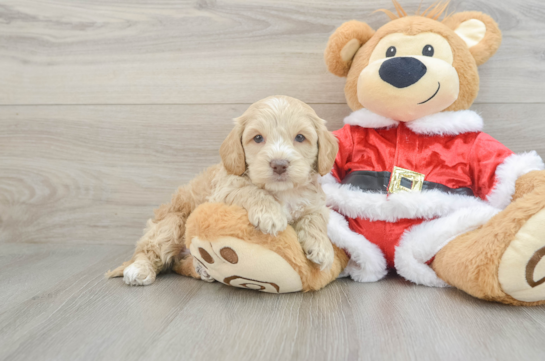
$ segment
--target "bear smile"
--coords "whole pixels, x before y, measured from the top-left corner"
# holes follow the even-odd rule
[[[429,101],[435,97],[438,93],[440,89],[440,82],[438,82],[438,87],[436,91],[431,97],[424,101],[420,103],[417,104],[420,104],[418,105],[423,104]]]

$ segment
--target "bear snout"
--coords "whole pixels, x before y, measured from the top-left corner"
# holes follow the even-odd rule
[[[397,57],[390,59],[383,62],[379,70],[379,74],[382,80],[397,88],[404,88],[412,85],[419,81],[427,72],[426,66],[418,59],[411,57]]]

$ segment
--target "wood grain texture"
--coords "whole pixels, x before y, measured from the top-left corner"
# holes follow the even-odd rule
[[[516,308],[480,301],[453,289],[440,289],[416,286],[394,276],[373,284],[356,283],[345,279],[337,281],[320,292],[288,294],[277,296],[228,287],[217,283],[210,284],[172,274],[159,277],[151,287],[128,287],[120,279],[104,280],[102,272],[128,256],[132,250],[129,246],[35,245],[30,249],[23,244],[0,244],[0,260],[10,259],[9,271],[0,277],[0,289],[8,291],[0,296],[0,359],[5,360],[246,360],[517,360],[539,360],[545,357],[543,334],[545,330],[545,315],[542,308]]]
[[[0,104],[167,104],[252,103],[261,98],[275,94],[291,95],[309,103],[344,103],[343,87],[344,80],[327,73],[323,58],[323,52],[329,35],[343,22],[355,18],[367,22],[376,29],[388,20],[384,14],[372,12],[380,8],[393,8],[389,0],[288,0],[264,0],[259,2],[202,0],[181,1],[177,0],[111,0],[105,1],[69,0],[3,0],[0,4]],[[543,87],[545,80],[545,26],[542,1],[538,0],[475,1],[452,1],[451,11],[476,10],[486,12],[499,22],[504,35],[504,42],[497,55],[481,68],[482,85],[478,103],[545,102]],[[401,3],[409,12],[416,11],[421,0],[405,0]]]
[[[241,114],[249,105],[146,106],[0,106],[0,122],[3,128],[0,141],[0,242],[122,244],[133,244],[140,236],[146,220],[152,215],[152,209],[168,200],[177,187],[187,182],[205,168],[219,162],[218,148],[232,127],[231,119]],[[484,116],[487,132],[517,152],[536,149],[543,157],[545,154],[545,124],[541,120],[545,105],[499,105],[481,104],[473,108]],[[329,121],[329,128],[333,130],[342,127],[342,118],[350,113],[346,105],[325,104],[314,106],[320,116]]]

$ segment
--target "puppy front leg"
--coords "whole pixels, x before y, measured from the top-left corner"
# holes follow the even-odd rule
[[[240,205],[248,210],[248,216],[250,223],[256,227],[264,233],[275,235],[284,230],[285,230],[288,224],[287,218],[283,211],[282,206],[272,196],[259,192],[253,196],[253,201],[246,202],[246,206],[239,204]]]
[[[241,206],[247,210],[249,220],[253,225],[264,233],[275,235],[279,232],[283,231],[288,226],[287,218],[283,211],[282,207],[276,199],[266,191],[258,187],[242,177],[230,177],[216,192],[210,199],[211,202],[221,202]]]
[[[334,261],[334,250],[331,242],[327,235],[328,211],[326,207],[322,212],[311,213],[302,217],[295,223],[294,227],[297,233],[299,241],[309,260],[321,266],[321,270],[328,269],[331,267]]]

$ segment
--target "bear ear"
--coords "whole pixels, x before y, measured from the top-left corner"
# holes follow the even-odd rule
[[[493,56],[500,46],[502,38],[501,32],[496,22],[489,16],[480,12],[461,12],[449,16],[444,22],[444,24],[454,30],[457,35],[465,42],[478,65],[484,64],[489,58]]]
[[[324,56],[327,67],[330,72],[338,76],[344,77],[348,74],[353,58],[360,47],[368,41],[373,36],[374,31],[370,26],[365,23],[354,20],[352,20],[343,24],[338,28],[334,32],[329,39]]]

